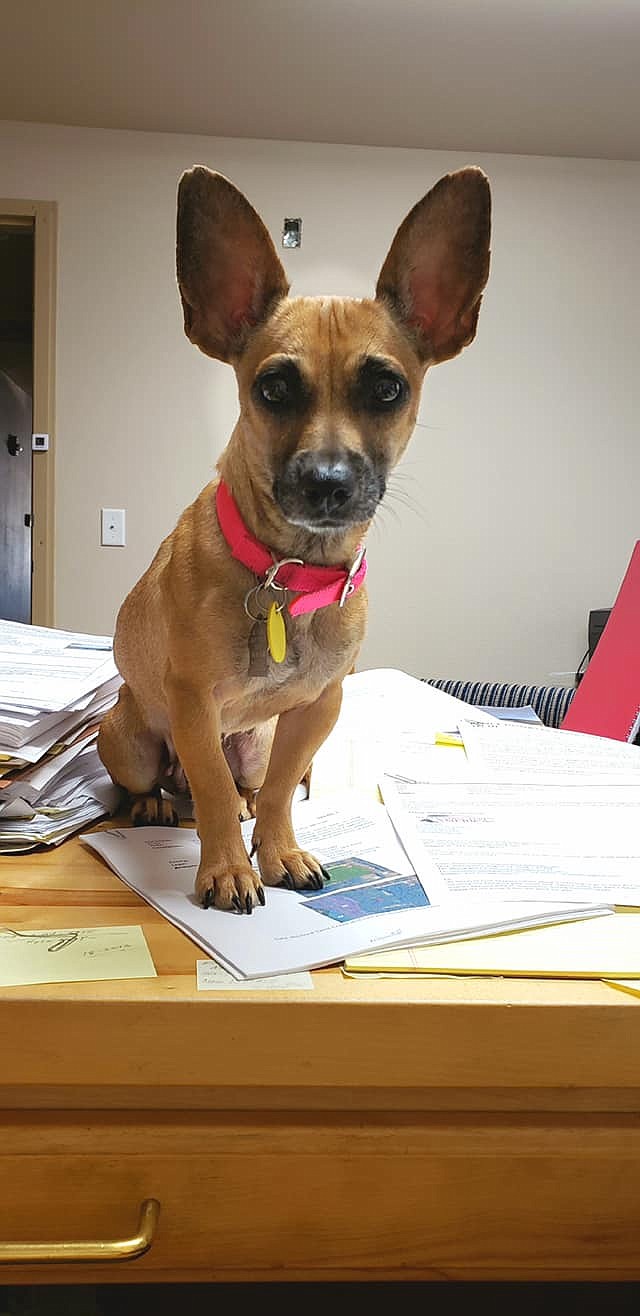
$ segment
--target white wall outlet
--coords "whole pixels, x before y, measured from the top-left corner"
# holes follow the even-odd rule
[[[125,509],[101,508],[101,545],[106,546],[125,546]]]

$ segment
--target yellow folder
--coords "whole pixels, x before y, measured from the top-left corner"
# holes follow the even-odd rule
[[[615,913],[533,929],[428,946],[416,946],[350,957],[345,962],[343,971],[349,975],[370,973],[547,977],[551,978],[640,979],[640,918],[637,913]]]

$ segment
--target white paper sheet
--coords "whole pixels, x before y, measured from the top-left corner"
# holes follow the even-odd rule
[[[311,777],[310,795],[313,800],[339,795],[346,789],[353,790],[369,798],[378,799],[378,784],[382,771],[397,771],[407,775],[419,775],[434,747],[436,733],[456,730],[460,717],[470,715],[470,705],[402,671],[394,669],[376,669],[348,675],[343,682],[343,703],[337,723],[314,758]],[[492,721],[491,716],[477,710],[478,721]]]
[[[118,674],[113,659],[100,650],[80,650],[73,652],[68,649],[62,651],[57,662],[36,656],[13,660],[7,658],[4,665],[0,654],[0,705],[9,709],[23,706],[33,710],[58,711],[66,709],[83,696],[90,696],[97,687]]]
[[[543,726],[535,737],[529,734],[529,728],[496,721],[488,724],[471,718],[460,721],[459,729],[462,736],[469,768],[477,778],[536,783],[560,784],[578,779],[585,784],[640,784],[640,747],[611,739]]]
[[[198,991],[301,991],[314,990],[312,976],[307,972],[285,974],[262,978],[239,980],[213,960],[197,960],[197,985]]]
[[[464,901],[486,900],[601,901],[619,905],[640,906],[640,785],[594,785],[575,779],[563,783],[493,782],[461,780],[417,782],[384,775],[381,787],[387,809],[418,874],[428,883],[436,879],[444,885],[445,899]]]
[[[90,698],[99,686],[118,675],[113,659],[111,638],[59,631],[0,620],[0,709],[52,712],[69,708],[74,702],[84,697]]]
[[[14,655],[19,652],[52,655],[67,647],[111,651],[113,642],[111,636],[102,636],[61,630],[8,621],[0,618],[0,650],[10,650]]]

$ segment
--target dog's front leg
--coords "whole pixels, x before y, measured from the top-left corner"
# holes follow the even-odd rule
[[[197,828],[201,844],[201,857],[195,887],[197,898],[205,906],[250,913],[257,903],[264,904],[264,892],[258,875],[251,866],[242,838],[239,822],[239,795],[222,750],[219,711],[209,686],[205,691],[189,679],[169,671],[165,683],[172,734],[179,759],[187,778],[194,803]]]
[[[313,856],[298,847],[291,823],[291,801],[296,787],[308,769],[314,755],[331,730],[339,714],[342,697],[342,680],[329,685],[314,703],[306,704],[280,714],[264,783],[257,796],[256,819],[253,840],[263,881],[268,885],[288,885],[294,888],[321,887],[325,875],[321,865]]]

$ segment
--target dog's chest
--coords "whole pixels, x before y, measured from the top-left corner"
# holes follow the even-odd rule
[[[308,618],[287,625],[286,653],[282,661],[276,662],[269,652],[265,634],[257,644],[255,638],[243,656],[244,674],[232,680],[224,691],[218,690],[218,700],[222,696],[221,717],[224,733],[241,730],[267,720],[299,704],[315,700],[324,688],[343,672],[353,646],[350,638],[339,630],[332,634],[328,644],[326,635],[318,639],[317,630]]]

